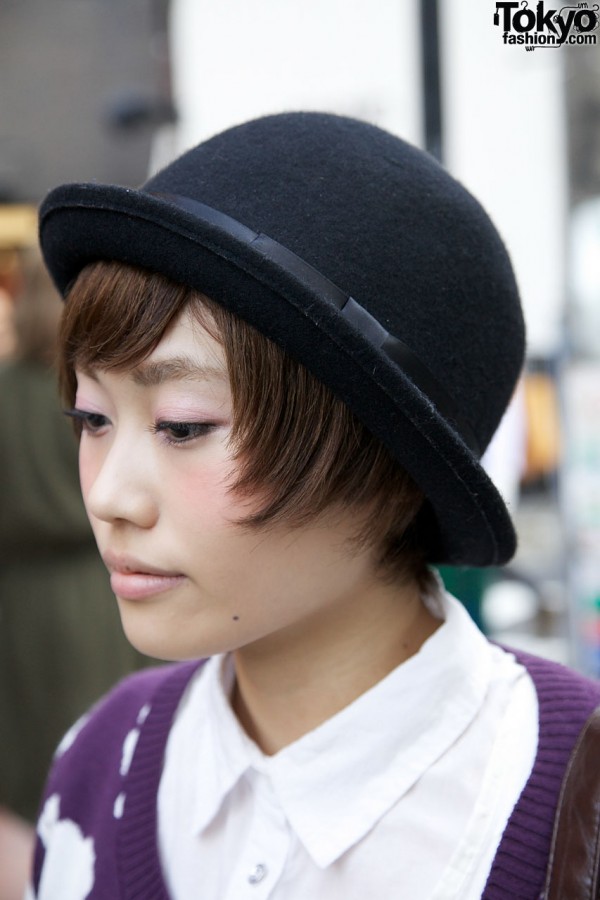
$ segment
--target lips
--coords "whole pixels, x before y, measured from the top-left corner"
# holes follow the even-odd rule
[[[186,580],[186,576],[180,573],[161,569],[129,556],[107,552],[103,557],[106,565],[110,572],[111,588],[117,597],[128,600],[138,600],[160,594],[178,587]]]

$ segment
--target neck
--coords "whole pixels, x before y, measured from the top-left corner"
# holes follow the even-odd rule
[[[327,613],[244,647],[234,652],[236,679],[232,704],[237,716],[246,731],[265,753],[273,754],[315,728],[351,703],[415,653],[440,624],[423,604],[416,585],[400,587],[378,582],[370,590],[329,609]]]

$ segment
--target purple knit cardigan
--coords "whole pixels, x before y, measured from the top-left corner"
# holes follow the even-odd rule
[[[34,887],[39,900],[80,900],[170,900],[161,871],[157,848],[157,795],[166,741],[179,699],[199,663],[187,663],[141,672],[127,679],[96,707],[71,744],[56,760],[44,794],[34,866]],[[482,900],[541,900],[557,800],[566,763],[583,723],[600,701],[600,685],[556,664],[517,652],[515,657],[527,667],[538,694],[540,718],[539,744],[533,771],[510,818],[497,851]],[[77,847],[86,849],[90,889],[78,887],[69,894],[64,859],[75,858]],[[64,869],[65,887],[60,896],[39,887],[44,866]],[[53,847],[63,839],[67,839],[58,858]]]

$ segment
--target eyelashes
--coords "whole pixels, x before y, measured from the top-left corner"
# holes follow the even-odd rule
[[[65,415],[73,420],[75,425],[76,430],[79,435],[83,432],[91,434],[97,434],[110,423],[106,416],[99,414],[74,408],[63,411]]]
[[[151,426],[150,430],[156,434],[163,434],[165,441],[169,444],[184,444],[197,438],[205,436],[217,427],[215,423],[181,422],[162,421]]]
[[[160,435],[165,442],[170,445],[180,445],[185,444],[207,435],[218,427],[216,423],[210,422],[188,422],[163,420],[155,423],[149,429],[152,433]],[[111,424],[110,420],[104,415],[76,408],[64,410],[64,414],[74,420],[76,429],[80,435],[84,433],[95,437],[101,436]]]

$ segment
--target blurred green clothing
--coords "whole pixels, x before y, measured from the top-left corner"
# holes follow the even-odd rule
[[[121,677],[146,661],[130,647],[123,635],[107,572],[99,557],[81,499],[77,468],[77,442],[61,411],[54,375],[38,364],[18,362],[0,368],[0,803],[30,819],[34,817],[52,753],[67,728],[99,697]]]
[[[480,630],[486,634],[486,627],[482,612],[482,603],[484,594],[487,589],[494,581],[496,577],[496,570],[492,568],[480,568],[439,566],[438,569],[447,590],[461,601]]]

